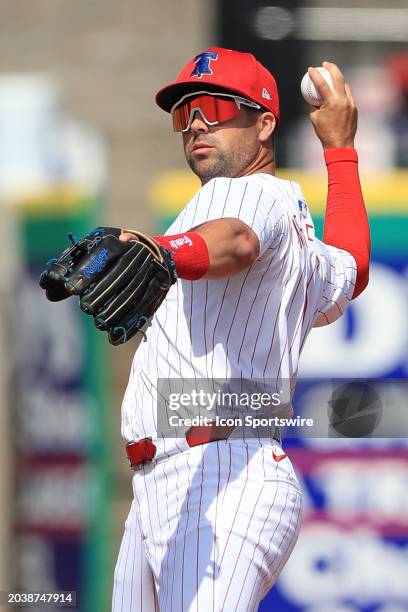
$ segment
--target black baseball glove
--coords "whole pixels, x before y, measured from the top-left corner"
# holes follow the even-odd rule
[[[116,228],[98,227],[81,240],[69,235],[72,245],[57,258],[50,260],[45,271],[41,274],[40,283],[50,301],[59,301],[73,295],[79,295],[80,308],[87,314],[93,316],[95,325],[99,330],[107,331],[110,344],[117,345],[124,343],[140,331],[142,335],[165,297],[170,287],[177,279],[175,268],[170,252],[162,247],[151,237],[132,230],[137,237],[136,241],[124,242],[118,240],[121,230]]]

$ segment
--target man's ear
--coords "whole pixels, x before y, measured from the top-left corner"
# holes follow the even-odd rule
[[[276,119],[272,112],[266,111],[261,114],[258,118],[259,138],[261,144],[266,144],[271,138],[275,130],[276,126]]]

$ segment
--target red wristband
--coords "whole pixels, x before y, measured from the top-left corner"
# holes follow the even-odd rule
[[[197,280],[204,276],[208,270],[209,266],[209,255],[207,245],[205,241],[199,233],[190,230],[190,232],[168,236],[154,236],[154,239],[162,246],[171,251],[173,260],[176,267],[177,274],[180,278],[188,280]]]

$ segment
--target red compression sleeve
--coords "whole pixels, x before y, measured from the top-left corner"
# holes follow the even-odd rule
[[[352,298],[357,297],[368,284],[370,251],[370,231],[359,178],[357,152],[352,148],[336,148],[325,150],[324,155],[328,173],[328,192],[323,241],[327,244],[347,251],[354,257],[357,267],[357,275],[356,284]]]
[[[200,234],[191,230],[190,232],[169,236],[154,236],[154,239],[162,246],[171,251],[173,260],[176,267],[177,274],[180,278],[190,280],[198,280],[208,271],[209,265],[209,255],[206,242]]]

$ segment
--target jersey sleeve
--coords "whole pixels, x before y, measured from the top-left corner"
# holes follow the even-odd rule
[[[328,245],[316,239],[316,248],[319,265],[318,266],[318,271],[320,283],[320,297],[316,311],[313,326],[318,327],[330,324],[339,318],[346,310],[351,300],[355,286],[357,269],[355,260],[348,252]]]
[[[258,237],[260,245],[260,254],[262,254],[273,241],[274,236],[278,233],[276,227],[283,215],[279,205],[278,198],[274,198],[270,192],[266,192],[263,187],[254,181],[247,180],[243,178],[234,179],[226,178],[215,178],[202,187],[195,197],[188,205],[183,221],[182,231],[196,227],[208,221],[223,218],[235,218],[240,220],[250,227]]]

